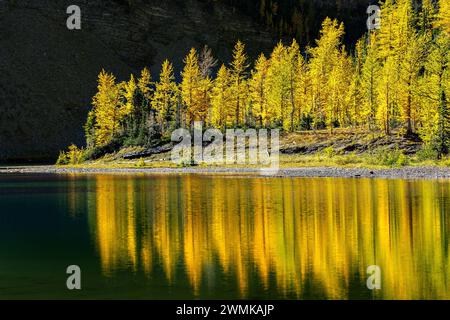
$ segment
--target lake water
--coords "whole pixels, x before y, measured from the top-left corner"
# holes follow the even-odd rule
[[[0,299],[39,298],[84,299],[96,298],[171,299],[180,298],[247,299],[450,299],[450,180],[407,180],[312,178],[271,178],[204,175],[18,175],[0,177]],[[80,265],[82,276],[82,290],[69,291],[66,287],[66,268],[70,265]],[[381,290],[369,290],[366,285],[369,265],[378,265],[381,271]]]

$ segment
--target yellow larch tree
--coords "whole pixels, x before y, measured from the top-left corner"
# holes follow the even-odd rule
[[[319,38],[316,42],[316,46],[308,50],[311,57],[309,66],[309,70],[311,79],[312,103],[312,112],[314,119],[314,124],[315,128],[319,128],[321,124],[327,124],[331,127],[333,121],[330,117],[334,112],[334,107],[332,104],[336,99],[331,91],[330,85],[336,80],[330,78],[332,71],[339,72],[336,66],[340,64],[341,54],[342,38],[344,34],[344,26],[336,21],[326,18],[323,23]]]
[[[178,104],[178,96],[179,92],[177,84],[175,82],[174,72],[172,64],[167,60],[165,60],[162,65],[159,81],[156,83],[154,96],[151,104],[153,109],[157,111],[157,119],[163,133],[175,124]]]
[[[301,85],[302,67],[297,65],[302,61],[301,59],[300,48],[296,40],[294,39],[291,44],[286,50],[284,60],[285,58],[285,65],[287,76],[287,80],[288,88],[287,86],[288,96],[288,104],[289,106],[287,114],[283,117],[283,126],[284,130],[294,131],[295,125],[296,114],[298,114],[299,103],[299,99],[298,95],[301,91],[299,87]]]
[[[260,127],[264,127],[268,124],[267,109],[266,84],[267,77],[267,73],[269,66],[269,62],[263,53],[262,53],[256,61],[254,69],[251,74],[251,78],[249,81],[249,85],[250,95],[252,103],[252,113]]]
[[[119,129],[119,124],[124,114],[125,114],[120,102],[120,96],[119,87],[116,83],[116,79],[114,75],[102,70],[98,77],[98,91],[93,99],[93,103],[96,123],[95,126],[95,136],[96,145],[103,146],[110,142]]]
[[[375,33],[372,30],[369,36],[369,41],[365,43],[362,68],[361,81],[362,104],[361,107],[361,122],[366,124],[369,131],[374,131],[376,128],[376,121],[378,105],[378,94],[377,90],[380,77],[381,64],[379,56],[379,44],[378,39]]]
[[[235,116],[235,125],[238,126],[243,124],[244,120],[245,110],[246,104],[247,84],[246,80],[247,72],[249,65],[247,61],[248,60],[247,56],[245,52],[245,45],[241,41],[237,41],[233,53],[233,59],[231,65],[231,74],[232,84],[233,100]]]
[[[135,100],[138,87],[134,77],[132,74],[129,81],[121,83],[120,87],[122,92],[121,95],[123,98],[123,110],[125,114],[129,114],[133,112],[135,109]]]
[[[420,109],[420,125],[418,130],[423,140],[434,148],[440,156],[447,154],[450,150],[450,72],[449,68],[450,64],[450,37],[442,30],[438,33],[432,46],[429,55],[425,64],[425,75],[422,79],[423,83],[421,87],[421,97],[423,102]]]
[[[222,65],[218,72],[215,80],[214,80],[211,97],[211,122],[214,127],[219,128],[225,128],[228,124],[232,124],[234,120],[234,115],[231,111],[235,109],[232,107],[232,93],[230,88],[231,82],[231,78],[230,73],[226,66]]]
[[[289,93],[289,82],[286,64],[286,60],[287,48],[280,42],[274,49],[270,57],[270,64],[267,73],[267,117],[272,120],[269,124],[278,126],[283,124],[284,115],[288,113],[287,112]]]
[[[150,100],[151,100],[152,94],[153,91],[151,87],[153,83],[152,84],[152,79],[151,74],[148,68],[144,68],[141,72],[141,74],[137,84],[139,90],[145,99]]]
[[[294,123],[300,128],[303,124],[304,119],[308,117],[310,112],[309,108],[311,99],[310,98],[310,79],[308,76],[308,65],[305,59],[302,54],[299,54],[296,61],[295,66],[296,82],[295,93],[295,112],[294,116],[295,118]]]
[[[437,24],[438,27],[442,28],[443,31],[447,33],[447,35],[450,35],[450,1],[446,0],[439,0],[439,10]]]
[[[362,119],[363,90],[362,89],[362,77],[365,48],[365,37],[356,42],[356,44],[354,57],[348,57],[350,68],[346,73],[348,79],[349,85],[347,92],[344,99],[345,110],[343,115],[345,124],[348,125],[357,126],[366,121]]]
[[[377,90],[378,94],[378,100],[379,106],[378,106],[376,118],[378,126],[382,129],[385,134],[388,135],[391,133],[391,128],[390,124],[393,117],[395,99],[394,95],[395,91],[394,86],[395,88],[397,77],[397,61],[393,56],[389,56],[386,60],[380,72],[380,77],[378,82],[378,86]]]
[[[423,37],[413,30],[411,29],[408,37],[409,43],[401,61],[400,82],[398,83],[399,89],[399,99],[401,119],[403,123],[403,127],[404,133],[408,136],[414,133],[414,126],[417,119],[418,107],[418,94],[417,92],[419,77],[423,67],[423,64],[426,58],[425,42]]]
[[[204,120],[206,115],[205,106],[201,102],[201,81],[200,70],[198,60],[198,55],[196,50],[192,48],[187,56],[184,60],[184,68],[181,74],[182,78],[181,87],[181,94],[186,114],[186,124],[190,126],[195,120]]]

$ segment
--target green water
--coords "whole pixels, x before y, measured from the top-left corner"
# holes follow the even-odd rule
[[[450,182],[446,180],[401,180],[272,178],[194,175],[172,176],[138,175],[18,175],[0,177],[0,299],[90,299],[94,298],[153,299],[205,298],[212,299],[450,299],[449,239],[450,233]],[[66,268],[70,265],[80,265],[82,290],[69,291],[66,287]],[[367,269],[371,265],[378,265],[381,271],[381,290],[369,290],[366,285]]]

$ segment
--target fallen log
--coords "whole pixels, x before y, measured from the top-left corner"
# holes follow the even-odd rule
[[[123,159],[129,160],[147,157],[157,154],[165,153],[171,151],[173,147],[173,144],[166,144],[161,146],[150,148],[146,150],[140,152],[128,153],[123,155]]]

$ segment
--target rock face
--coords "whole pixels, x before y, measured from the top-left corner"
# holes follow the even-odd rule
[[[261,52],[270,52],[276,41],[275,37],[257,22],[226,5],[217,2],[196,0],[41,0],[0,0],[0,161],[54,159],[59,150],[65,149],[70,143],[83,144],[83,126],[90,105],[91,99],[96,89],[96,78],[102,68],[112,72],[121,80],[128,78],[131,73],[137,73],[143,66],[149,66],[154,76],[158,73],[161,62],[166,58],[173,61],[177,75],[180,71],[183,58],[191,47],[201,47],[207,43],[221,61],[228,62],[231,55],[230,50],[238,38],[247,43],[250,56],[254,57]],[[82,14],[82,30],[69,31],[66,26],[66,8],[74,3],[80,6]]]

